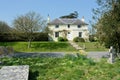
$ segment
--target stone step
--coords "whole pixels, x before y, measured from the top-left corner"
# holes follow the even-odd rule
[[[69,41],[69,42],[75,49],[80,50],[82,49],[79,45],[74,42]]]

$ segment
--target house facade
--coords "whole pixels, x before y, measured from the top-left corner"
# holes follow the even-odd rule
[[[88,24],[84,22],[84,18],[80,20],[81,19],[72,18],[74,19],[62,18],[58,18],[48,23],[48,28],[50,29],[51,33],[49,33],[49,40],[57,41],[58,39],[58,37],[62,37],[66,38],[71,41],[76,37],[80,37],[85,39],[85,41],[88,41],[89,39],[89,37]]]

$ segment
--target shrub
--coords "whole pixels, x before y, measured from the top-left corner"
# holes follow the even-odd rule
[[[9,53],[8,52],[7,49],[3,46],[0,46],[0,55],[4,55]]]
[[[68,39],[66,38],[64,38],[64,41],[68,41]]]
[[[58,41],[64,41],[63,37],[58,37]]]
[[[32,34],[34,35],[34,40],[32,41],[48,41],[48,33],[44,33],[40,32],[41,33],[36,33]]]
[[[85,42],[85,40],[84,39],[79,37],[76,37],[72,40],[75,42]]]
[[[0,39],[1,37],[0,42],[7,42],[20,41],[26,41],[27,40],[27,36],[25,36],[25,33],[0,33]],[[48,41],[48,33],[36,32],[37,33],[33,33],[34,39],[33,37],[33,41]]]
[[[6,46],[6,48],[8,52],[8,54],[13,54],[14,52],[14,50],[12,46]]]
[[[97,40],[95,36],[96,35],[90,35],[89,37],[89,41],[92,42],[96,42]]]
[[[67,39],[62,37],[58,37],[58,40],[59,42],[64,41],[69,41]]]

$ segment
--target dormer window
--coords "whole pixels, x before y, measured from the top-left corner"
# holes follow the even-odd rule
[[[81,25],[78,25],[78,28],[81,28]]]
[[[59,28],[59,25],[55,25],[55,28]]]
[[[70,28],[70,25],[68,23],[68,28]]]

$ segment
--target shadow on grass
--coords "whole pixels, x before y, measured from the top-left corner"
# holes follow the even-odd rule
[[[29,79],[27,80],[37,80],[38,75],[39,77],[39,72],[37,71],[30,71],[29,74]]]

